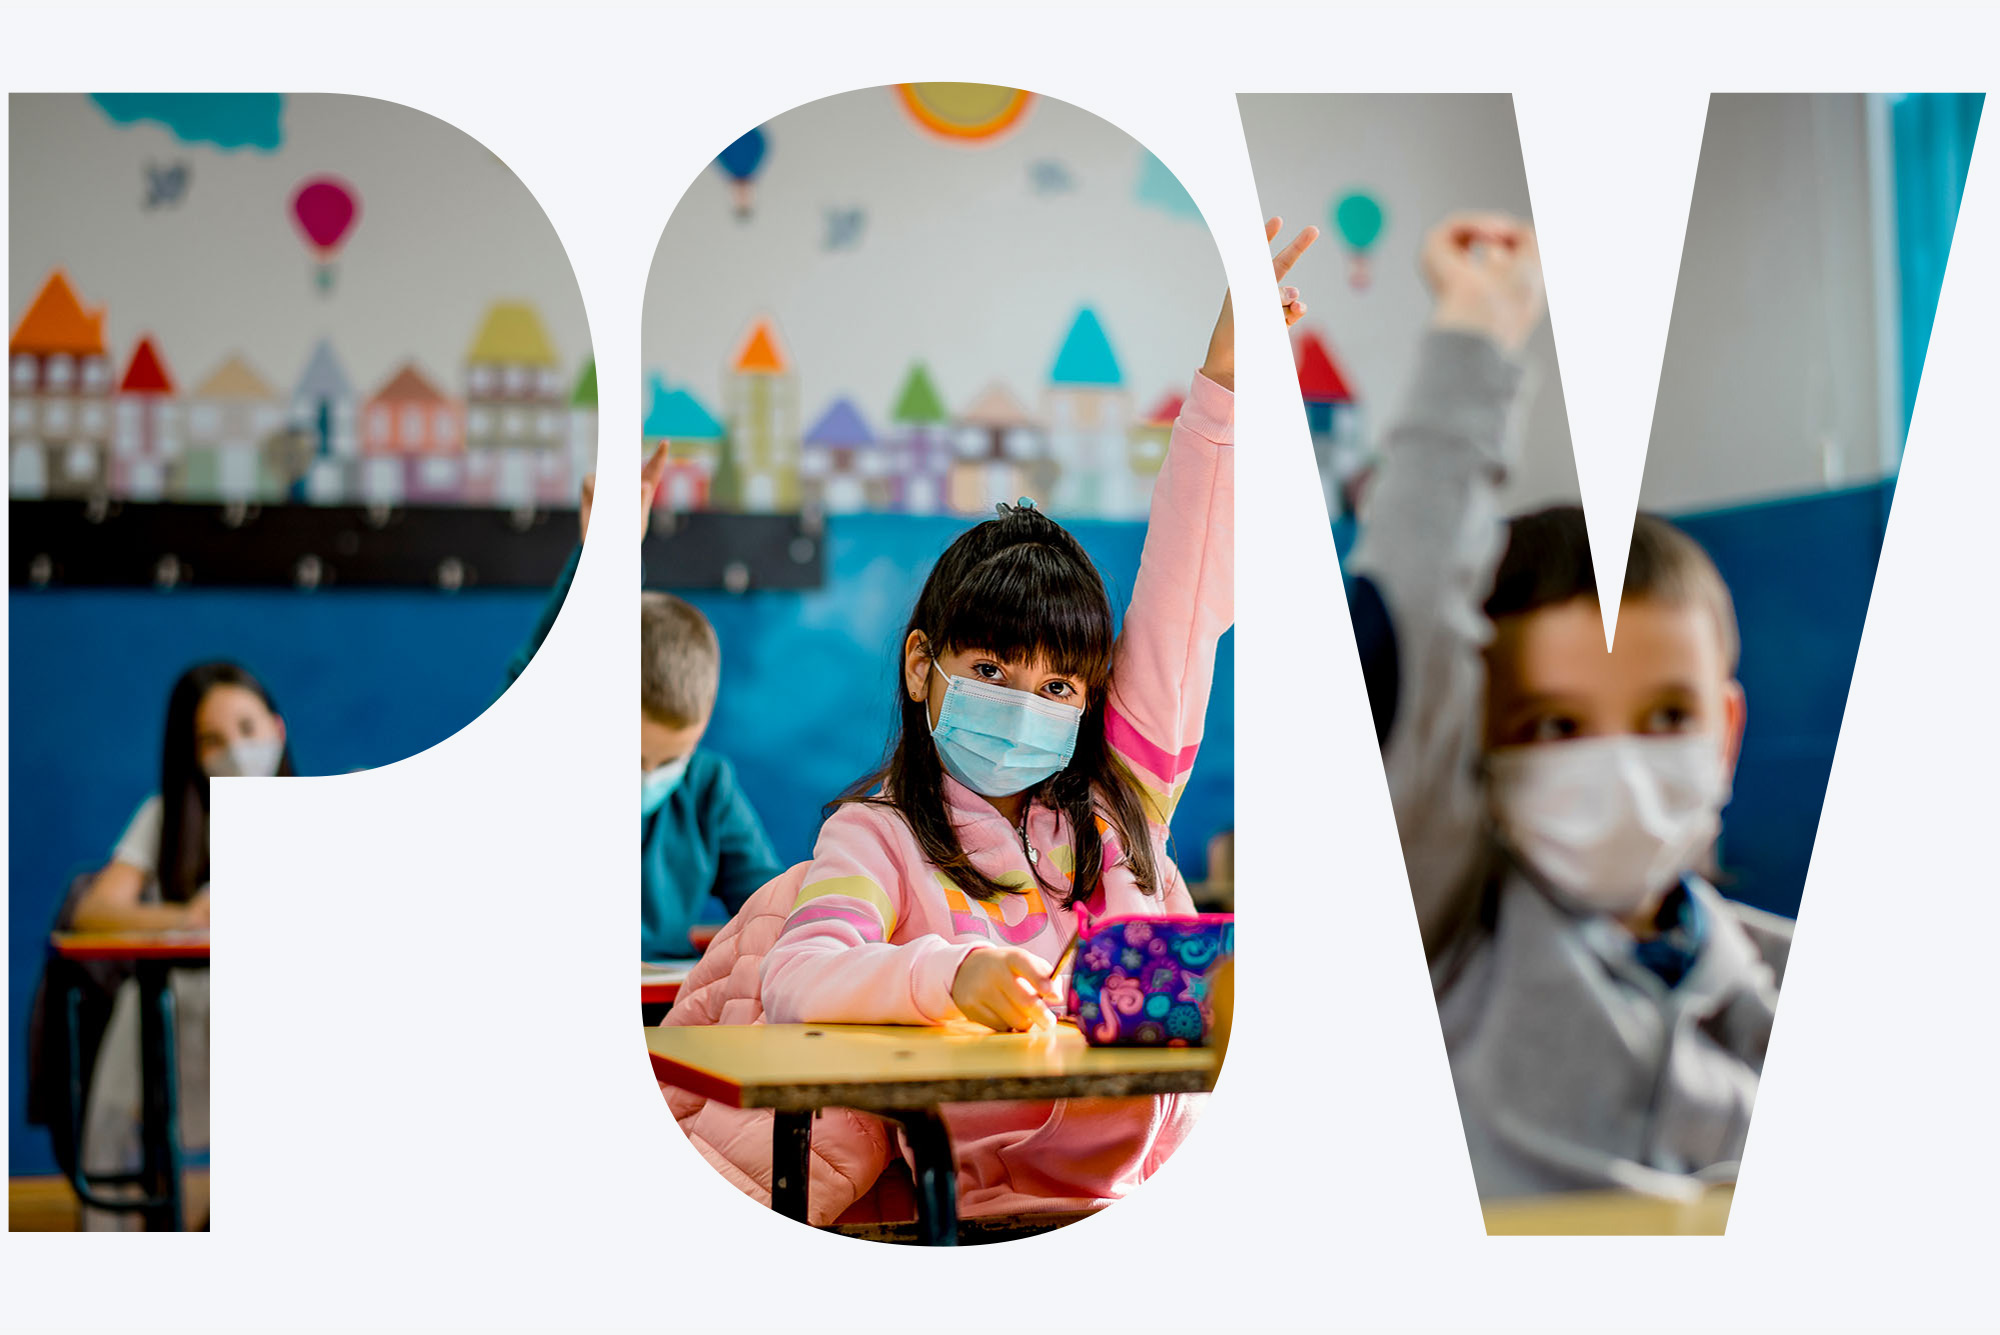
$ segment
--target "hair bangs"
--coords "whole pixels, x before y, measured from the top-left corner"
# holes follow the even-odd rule
[[[1066,552],[1050,544],[1030,541],[1003,548],[974,565],[946,600],[937,631],[940,651],[982,649],[1009,661],[1044,658],[1053,670],[1100,688],[1109,680],[1115,634],[1109,600],[1099,573],[1080,552]]]

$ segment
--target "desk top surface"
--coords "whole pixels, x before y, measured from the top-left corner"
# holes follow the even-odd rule
[[[1221,1058],[1210,1048],[1093,1048],[1071,1025],[1034,1033],[998,1034],[970,1024],[944,1027],[817,1025],[684,1026],[647,1028],[645,1038],[659,1079],[732,1106],[798,1112],[837,1105],[866,1111],[926,1108],[949,1102],[1134,1096],[1207,1091],[1213,1087]]]
[[[195,963],[208,961],[210,954],[209,934],[205,932],[173,931],[169,932],[139,931],[135,932],[72,932],[51,934],[51,946],[59,956],[74,960],[133,960],[164,959]]]
[[[1722,1235],[1733,1197],[1733,1187],[1720,1186],[1708,1189],[1697,1201],[1684,1202],[1618,1191],[1565,1194],[1484,1203],[1483,1209],[1488,1235]]]

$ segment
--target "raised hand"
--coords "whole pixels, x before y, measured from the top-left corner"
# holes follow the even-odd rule
[[[668,463],[668,443],[663,440],[642,466],[640,497],[642,519],[641,536],[646,532],[654,502]],[[594,497],[594,472],[583,477],[580,490],[580,538],[586,538]]]
[[[1483,335],[1510,353],[1518,352],[1541,322],[1547,308],[1535,234],[1530,224],[1505,214],[1469,212],[1451,215],[1432,229],[1425,239],[1419,264],[1436,297],[1432,327]]]
[[[1202,375],[1233,392],[1233,379],[1235,342],[1232,298],[1227,293],[1202,368]],[[1281,282],[1298,260],[1319,236],[1318,228],[1307,226],[1273,258],[1274,277]],[[1307,312],[1297,287],[1281,286],[1278,293],[1288,329]],[[1266,242],[1274,241],[1283,225],[1281,218],[1273,217],[1266,221]]]

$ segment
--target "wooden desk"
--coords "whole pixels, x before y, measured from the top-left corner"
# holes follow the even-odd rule
[[[59,957],[75,960],[163,961],[194,966],[207,963],[211,954],[208,932],[68,932],[51,934],[51,948]]]
[[[1733,1197],[1732,1186],[1717,1186],[1690,1203],[1618,1191],[1565,1194],[1484,1203],[1483,1209],[1488,1235],[1723,1235]]]
[[[50,952],[68,961],[122,961],[133,965],[141,997],[142,1157],[138,1178],[145,1196],[137,1201],[103,1198],[94,1191],[82,1168],[81,1129],[83,1110],[70,1099],[71,1143],[77,1147],[71,1183],[82,1201],[107,1209],[139,1210],[149,1230],[179,1230],[185,1228],[176,1071],[173,998],[168,975],[173,968],[207,968],[211,956],[207,932],[143,932],[75,933],[52,934]],[[87,1086],[76,1078],[78,1061],[73,1025],[66,1025],[72,1044],[69,1063],[73,1090]],[[69,1006],[68,992],[55,1003]]]
[[[646,1030],[650,1058],[659,1080],[735,1107],[774,1110],[772,1208],[803,1222],[807,1217],[811,1117],[820,1108],[840,1106],[889,1117],[904,1125],[915,1161],[920,1236],[931,1245],[956,1245],[956,1186],[949,1138],[938,1108],[944,1103],[1096,1097],[1133,1097],[1209,1091],[1214,1086],[1221,1056],[1209,1048],[1092,1048],[1071,1025],[1035,1033],[997,1034],[978,1026],[753,1025],[664,1027]]]

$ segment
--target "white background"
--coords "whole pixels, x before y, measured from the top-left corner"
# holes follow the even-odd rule
[[[116,1240],[11,1234],[0,1247],[7,1323],[222,1328],[409,1326],[816,1330],[1090,1328],[1799,1329],[1989,1325],[1995,1192],[1991,899],[1994,778],[1991,368],[2000,192],[1989,135],[1977,149],[1730,1234],[1724,1239],[1486,1239],[1482,1233],[1284,338],[1275,320],[1240,331],[1239,1017],[1229,1068],[1201,1130],[1150,1186],[1095,1220],[996,1252],[920,1252],[814,1235],[756,1208],[708,1170],[668,1122],[629,1013],[631,582],[637,530],[602,525],[555,633],[514,692],[457,737],[410,761],[362,776],[222,786],[218,810],[214,1234]],[[1652,394],[1707,89],[1989,88],[2000,55],[1985,15],[1496,12],[1091,9],[681,14],[466,9],[85,17],[72,4],[9,15],[3,59],[10,88],[311,88],[386,96],[447,119],[506,159],[547,210],[577,269],[605,384],[635,384],[645,266],[679,192],[740,127],[835,90],[912,78],[1017,82],[1099,113],[1154,149],[1204,206],[1238,291],[1269,281],[1233,94],[1237,91],[1531,89],[1518,106],[1586,497],[1634,497]],[[638,400],[605,395],[601,514],[632,498]],[[1666,185],[1605,167],[1612,141],[1661,157]],[[1598,525],[1622,557],[1629,510]]]

